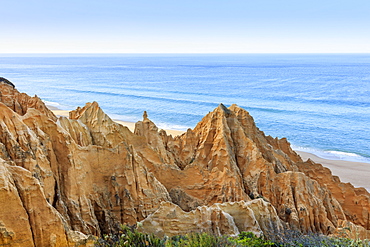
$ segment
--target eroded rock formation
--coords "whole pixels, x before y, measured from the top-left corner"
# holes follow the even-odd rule
[[[116,232],[122,223],[131,225],[139,223],[142,230],[168,236],[193,231],[208,231],[217,234],[236,234],[242,231],[253,231],[259,233],[288,227],[307,232],[334,234],[349,226],[365,238],[369,231],[370,194],[366,191],[343,183],[326,168],[311,161],[304,162],[291,148],[287,140],[266,136],[256,127],[252,117],[243,109],[235,105],[227,108],[222,104],[203,118],[200,123],[180,136],[173,137],[158,129],[145,113],[142,121],[137,122],[134,134],[126,127],[112,121],[102,110],[95,101],[71,112],[69,118],[55,116],[37,96],[33,97],[19,93],[8,80],[0,78],[0,244],[9,244],[13,246],[57,246],[92,245],[94,236]]]
[[[242,201],[236,202],[216,203],[211,206],[201,206],[189,212],[184,211],[178,206],[170,202],[163,202],[158,210],[149,216],[138,224],[138,229],[145,232],[154,234],[161,237],[165,236],[184,235],[190,232],[196,232],[200,230],[217,235],[238,235],[241,231],[252,232],[258,236],[262,235],[264,231],[269,231],[272,229],[283,230],[283,223],[277,215],[274,207],[269,203],[261,199],[256,199],[248,202]]]

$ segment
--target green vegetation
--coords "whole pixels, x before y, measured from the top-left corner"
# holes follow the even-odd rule
[[[236,237],[218,236],[206,233],[193,233],[182,236],[178,236],[159,238],[153,235],[138,232],[136,229],[126,226],[122,226],[122,231],[117,235],[106,235],[98,240],[95,245],[98,247],[120,247],[126,246],[145,247],[147,246],[154,247],[235,247],[251,246],[260,247],[270,246],[279,247],[347,247],[370,247],[369,240],[354,240],[346,238],[331,238],[323,235],[315,234],[303,234],[297,231],[289,230],[272,235],[267,239],[264,237],[258,237],[250,232],[243,232]]]
[[[112,246],[113,247],[129,246],[142,247],[148,246],[155,247],[160,247],[165,246],[166,239],[161,239],[153,235],[142,233],[133,228],[123,225],[121,230],[118,235],[104,235],[104,237],[99,239],[95,245],[95,246],[104,247]]]

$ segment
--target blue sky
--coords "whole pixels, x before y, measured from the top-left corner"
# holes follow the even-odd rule
[[[294,0],[252,0],[203,0],[193,1],[159,0],[153,1],[145,0],[104,0],[65,0],[61,1],[39,0],[0,0],[1,15],[0,28],[1,32],[0,45],[0,53],[308,53],[334,53],[351,52],[370,53],[370,0],[312,0],[308,1]]]

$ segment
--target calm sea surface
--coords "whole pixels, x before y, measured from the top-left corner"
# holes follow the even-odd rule
[[[71,110],[88,102],[97,101],[105,112],[113,118],[128,121],[141,121],[143,110],[147,111],[149,116],[159,127],[183,130],[194,127],[207,113],[222,103],[228,106],[235,103],[249,111],[254,118],[259,128],[269,135],[276,137],[287,137],[296,149],[311,152],[325,158],[370,162],[370,54],[326,55],[322,54],[300,55],[277,54],[259,55],[92,55],[83,56],[76,55],[28,56],[0,56],[0,75],[12,81],[20,92],[25,92],[30,95],[36,94],[50,104],[66,110]]]

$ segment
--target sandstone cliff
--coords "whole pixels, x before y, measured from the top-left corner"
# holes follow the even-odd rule
[[[293,228],[306,232],[317,232],[327,234],[335,234],[348,226],[363,237],[367,237],[369,225],[370,195],[366,190],[355,188],[349,184],[344,184],[327,169],[311,161],[305,162],[292,150],[286,139],[279,139],[266,136],[256,127],[252,117],[243,109],[235,105],[228,108],[221,105],[204,117],[196,127],[179,136],[173,137],[158,129],[145,113],[142,121],[137,122],[134,134],[126,127],[112,121],[102,110],[95,101],[71,112],[69,118],[56,117],[37,96],[32,97],[19,93],[10,82],[2,78],[0,85],[0,243],[15,246],[57,246],[92,245],[94,236],[117,232],[121,223],[132,225],[139,222],[140,230],[169,236],[190,231],[208,231],[217,234],[236,234],[242,231],[266,232],[272,229]]]

